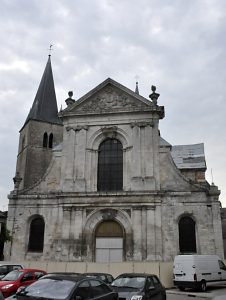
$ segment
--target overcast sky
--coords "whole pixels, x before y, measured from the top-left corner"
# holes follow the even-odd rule
[[[151,85],[156,85],[160,97],[158,103],[165,106],[165,118],[159,122],[162,137],[173,145],[204,143],[207,166],[206,179],[212,183],[211,168],[214,182],[221,191],[220,199],[223,207],[226,206],[226,59],[226,0],[73,0],[69,1],[51,0],[0,0],[0,6],[0,129],[0,210],[7,210],[8,201],[7,196],[13,188],[19,137],[19,131],[23,125],[33,101],[47,61],[49,44],[53,44],[52,63],[58,106],[65,108],[65,101],[69,89],[74,92],[73,98],[77,99],[109,77],[135,91],[135,82],[138,77],[140,94],[147,98],[151,91]]]

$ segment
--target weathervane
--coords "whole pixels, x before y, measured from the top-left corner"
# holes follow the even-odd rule
[[[51,52],[53,49],[52,50],[53,44],[50,44],[50,46],[48,50],[49,50],[49,56],[51,56]]]

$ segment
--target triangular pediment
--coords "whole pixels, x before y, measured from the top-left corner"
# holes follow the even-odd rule
[[[109,78],[78,100],[72,105],[65,110],[64,113],[74,114],[79,114],[96,113],[94,114],[103,113],[125,112],[136,111],[143,111],[150,110],[153,106],[152,101],[148,100],[113,80]]]

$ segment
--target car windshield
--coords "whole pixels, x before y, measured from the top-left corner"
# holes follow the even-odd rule
[[[21,271],[15,270],[16,271],[12,271],[9,273],[4,277],[4,281],[14,281],[18,279],[22,273]]]
[[[120,277],[114,280],[112,284],[112,286],[123,287],[140,288],[142,288],[144,285],[145,281],[145,277],[136,276],[138,277],[132,276],[126,276],[124,277]]]
[[[29,286],[23,291],[20,293],[26,295],[26,297],[36,297],[40,298],[57,299],[63,299],[67,298],[76,284],[77,283],[69,280],[58,280],[47,278],[46,279],[42,279],[37,281],[31,285]]]

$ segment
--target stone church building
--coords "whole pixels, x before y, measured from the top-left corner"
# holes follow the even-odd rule
[[[67,108],[58,112],[50,55],[34,101],[20,133],[14,189],[10,194],[7,225],[13,237],[12,242],[6,244],[5,259],[17,260],[108,262],[133,261],[172,261],[175,255],[182,253],[217,254],[223,257],[223,246],[219,196],[220,192],[214,184],[210,185],[205,179],[206,167],[203,144],[177,146],[173,146],[160,135],[159,123],[164,117],[164,107],[158,105],[158,93],[153,85],[149,99],[140,96],[137,85],[135,92],[109,78],[75,102],[72,91],[66,101]]]

